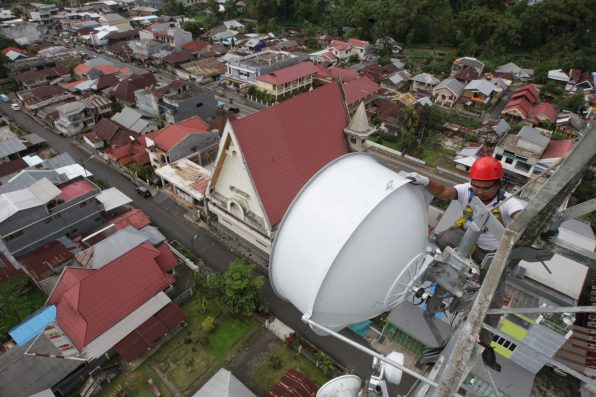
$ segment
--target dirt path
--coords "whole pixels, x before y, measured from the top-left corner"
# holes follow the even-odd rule
[[[156,365],[152,365],[151,367],[155,372],[160,379],[166,386],[172,394],[176,397],[184,397],[183,393],[180,392],[174,383],[171,382],[167,377],[167,376],[162,373]]]
[[[254,373],[262,364],[264,359],[273,347],[273,343],[278,339],[273,334],[266,329],[262,328],[256,332],[245,342],[242,350],[238,352],[229,364],[224,364],[224,367],[232,372],[234,376],[245,384],[248,384]]]

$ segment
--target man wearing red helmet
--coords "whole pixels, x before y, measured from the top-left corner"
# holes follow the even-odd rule
[[[507,227],[519,214],[524,208],[524,203],[515,197],[507,199],[510,195],[501,188],[501,180],[504,175],[501,163],[493,157],[483,157],[474,162],[470,171],[471,182],[452,186],[447,186],[430,180],[426,177],[415,173],[409,173],[406,177],[412,180],[414,184],[422,185],[434,196],[441,199],[458,200],[463,210],[462,216],[456,221],[453,227],[438,234],[435,241],[438,247],[443,250],[447,246],[456,247],[463,236],[467,222],[472,219],[473,214],[469,204],[475,195],[481,200],[497,219]],[[487,253],[496,251],[500,241],[486,231],[480,235],[471,257],[480,265]],[[490,345],[492,338],[492,334],[483,329],[480,334],[480,343],[485,347],[483,358],[486,364],[497,371],[500,371],[500,366],[496,361],[494,350]],[[503,299],[503,284],[497,288],[491,307],[501,307]],[[488,324],[496,327],[498,323],[498,316],[489,316],[486,320]],[[484,280],[488,268],[481,268],[480,283]]]
[[[507,227],[514,220],[524,208],[524,203],[516,198],[507,199],[510,195],[501,188],[501,180],[504,176],[502,165],[497,159],[488,156],[478,159],[472,166],[470,172],[471,183],[449,186],[431,181],[426,177],[413,172],[407,175],[414,183],[425,186],[426,190],[439,199],[458,200],[464,210],[461,218],[456,221],[454,227],[438,235],[436,243],[443,250],[447,245],[455,247],[463,235],[466,222],[471,219],[472,214],[469,205],[474,196],[478,197],[497,218]],[[474,254],[474,259],[480,263],[486,254],[497,249],[499,242],[495,237],[488,233],[482,233],[477,242],[477,248]]]

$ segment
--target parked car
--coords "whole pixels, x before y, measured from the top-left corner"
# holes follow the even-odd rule
[[[17,111],[19,111],[21,109],[19,104],[15,103],[13,103],[10,105],[12,110]]]
[[[5,103],[8,103],[10,100],[10,98],[5,94],[0,94],[0,100]]]
[[[151,193],[147,188],[140,186],[135,188],[136,193],[141,196],[145,198],[151,197]]]
[[[228,110],[231,112],[235,113],[239,113],[240,111],[241,110],[237,107],[230,107]]]

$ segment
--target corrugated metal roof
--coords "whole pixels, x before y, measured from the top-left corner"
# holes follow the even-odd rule
[[[95,197],[104,205],[104,211],[109,211],[129,203],[133,201],[130,198],[116,188],[113,187],[105,190]]]
[[[42,205],[46,203],[61,193],[61,191],[52,183],[48,179],[44,178],[34,183],[27,188],[6,193],[0,194],[0,222],[4,221],[13,215],[20,211]]]
[[[40,309],[24,320],[18,325],[10,330],[9,334],[18,345],[23,345],[42,332],[45,327],[56,319],[56,307],[52,305]]]
[[[133,226],[129,226],[124,229],[119,231],[99,242],[89,249],[93,251],[93,255],[86,264],[86,267],[98,269],[118,258],[149,239],[147,235],[137,230]],[[77,260],[86,256],[89,254],[85,251],[77,256]]]
[[[18,153],[27,149],[27,148],[19,138],[15,137],[16,138],[11,138],[3,140],[0,140],[0,158],[6,157],[12,154]]]
[[[209,379],[192,397],[255,397],[257,396],[253,393],[236,378],[232,374],[229,370],[222,368]]]

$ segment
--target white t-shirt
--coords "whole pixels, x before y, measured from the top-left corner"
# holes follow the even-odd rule
[[[498,206],[505,226],[506,227],[513,221],[511,216],[517,212],[523,210],[525,206],[524,202],[515,197],[512,198],[503,203],[504,199],[510,196],[510,194],[504,191],[505,197],[497,204],[497,199],[498,195],[488,204],[485,206],[490,210]],[[467,207],[470,201],[471,187],[471,183],[466,183],[453,186],[457,192],[457,198],[463,210]],[[477,246],[485,250],[492,251],[496,250],[499,244],[499,242],[494,236],[487,232],[483,232],[480,236],[477,242]]]

